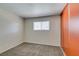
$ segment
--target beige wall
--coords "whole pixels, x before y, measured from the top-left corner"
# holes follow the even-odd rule
[[[22,43],[23,41],[23,20],[17,16],[11,13],[0,9],[0,53],[4,52],[5,51],[18,45]]]
[[[50,17],[36,18],[26,19],[25,22],[25,38],[24,42],[28,42],[33,43],[42,44],[56,46],[60,46],[60,16],[52,16],[54,17]],[[50,21],[50,31],[34,31],[33,28],[33,22],[38,21],[45,21],[48,20]]]

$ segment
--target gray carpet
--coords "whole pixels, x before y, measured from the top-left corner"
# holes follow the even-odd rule
[[[30,43],[24,43],[20,44],[20,45],[13,48],[1,54],[0,55],[1,56],[63,56],[63,54],[60,48],[61,47],[51,46],[43,45]]]

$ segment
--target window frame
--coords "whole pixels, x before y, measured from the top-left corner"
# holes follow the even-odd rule
[[[44,21],[36,21],[33,22],[33,26],[31,27],[33,27],[33,31],[50,31],[50,21],[48,20]],[[41,29],[39,30],[34,30],[35,26],[34,23],[37,22],[39,23],[40,22],[41,28],[40,26]],[[44,30],[46,29],[43,29],[42,30],[43,22],[48,22],[48,23],[47,27],[48,25],[48,29]]]

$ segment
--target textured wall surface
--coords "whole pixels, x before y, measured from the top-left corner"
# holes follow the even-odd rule
[[[5,10],[0,9],[0,53],[4,52],[5,51],[18,45],[22,43],[23,41],[23,20],[14,14],[9,12]]]
[[[24,42],[36,43],[41,44],[49,45],[56,46],[60,46],[60,16],[54,16],[50,17],[36,18],[26,19],[25,22],[25,41]],[[48,31],[34,31],[33,28],[33,22],[37,22],[35,21],[50,21],[50,30]]]

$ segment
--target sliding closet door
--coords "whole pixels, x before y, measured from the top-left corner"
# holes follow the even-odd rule
[[[65,8],[62,14],[62,24],[61,22],[62,26],[62,36],[61,45],[64,51],[65,55],[70,56],[79,56],[79,4],[75,3],[77,4],[68,4]]]
[[[70,20],[69,25],[70,37],[70,50],[71,54],[69,55],[78,55],[79,57],[79,4],[77,3],[75,4],[70,4]]]
[[[62,35],[61,45],[64,51],[65,55],[67,55],[65,54],[69,55],[69,29],[68,24],[69,18],[68,9],[69,11],[68,6],[69,5],[66,5],[63,11],[61,18],[61,25],[62,31],[61,29],[62,34],[61,37]]]

